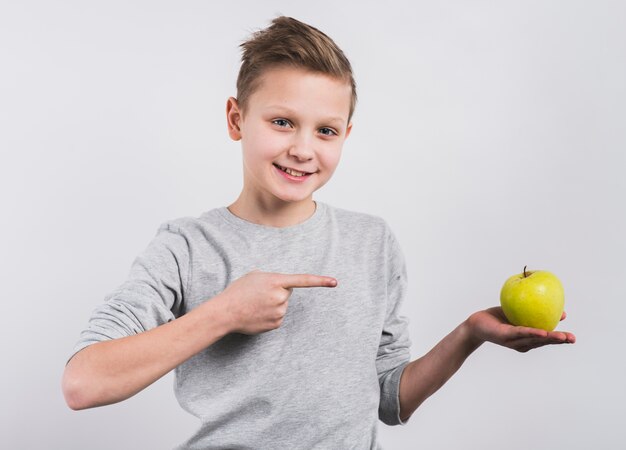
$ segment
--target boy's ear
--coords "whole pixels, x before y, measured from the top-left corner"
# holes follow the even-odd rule
[[[230,97],[227,101],[226,108],[227,124],[229,136],[235,141],[241,140],[241,132],[240,128],[241,114],[237,101],[234,97]]]
[[[347,127],[346,130],[345,134],[345,138],[343,139],[347,139],[350,134],[350,133],[352,129],[353,124],[354,123],[350,122]]]

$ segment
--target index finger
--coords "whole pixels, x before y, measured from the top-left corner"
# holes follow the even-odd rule
[[[287,288],[324,287],[335,287],[337,284],[337,280],[331,277],[308,274],[280,274],[281,279],[279,280],[282,287]]]

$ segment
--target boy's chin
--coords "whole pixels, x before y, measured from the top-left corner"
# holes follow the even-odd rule
[[[312,193],[308,195],[299,195],[295,196],[283,195],[277,195],[276,197],[280,200],[286,203],[294,204],[301,203],[308,203],[312,201]]]

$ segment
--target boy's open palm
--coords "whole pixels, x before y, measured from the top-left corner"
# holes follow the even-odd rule
[[[548,331],[527,327],[511,325],[507,320],[501,308],[502,307],[493,307],[486,310],[477,312],[470,317],[469,321],[474,334],[482,341],[488,341],[523,352],[546,345],[570,343],[574,343],[576,339],[573,333],[562,331]],[[562,315],[561,320],[566,318],[565,311]]]
[[[256,334],[278,328],[282,323],[287,310],[289,298],[294,288],[329,287],[334,287],[338,284],[335,278],[308,274],[287,274],[264,272],[255,270],[232,282],[220,295],[224,298],[227,311],[232,323],[231,331],[246,334]]]

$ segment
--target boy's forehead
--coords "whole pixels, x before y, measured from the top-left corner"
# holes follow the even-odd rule
[[[265,111],[274,111],[292,114],[304,113],[314,107],[319,112],[328,120],[345,122],[349,114],[352,91],[351,85],[347,81],[322,73],[299,68],[285,67],[279,67],[266,70],[259,78],[258,84],[250,97],[250,103],[253,108]]]

